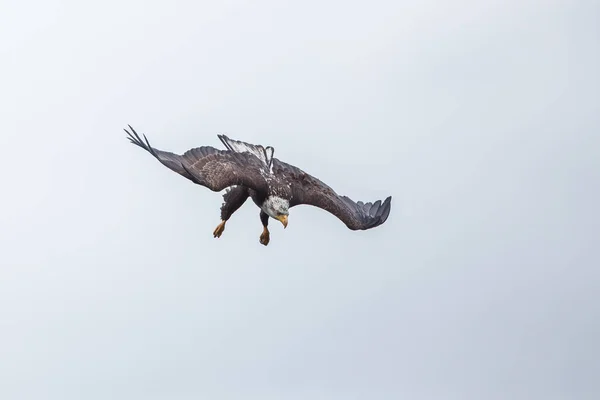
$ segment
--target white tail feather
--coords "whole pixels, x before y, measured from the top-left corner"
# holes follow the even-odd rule
[[[219,138],[228,150],[241,153],[246,152],[250,153],[254,155],[260,160],[264,163],[266,168],[269,173],[272,173],[272,161],[274,153],[274,148],[270,146],[264,147],[261,145],[256,145],[228,138],[226,135],[218,135]]]

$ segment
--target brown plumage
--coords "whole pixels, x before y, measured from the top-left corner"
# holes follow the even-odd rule
[[[131,142],[147,151],[167,167],[195,183],[206,187],[213,191],[227,190],[223,196],[224,202],[221,208],[221,224],[215,229],[214,236],[220,237],[229,218],[250,197],[261,210],[261,220],[263,224],[263,231],[260,242],[265,245],[269,243],[268,221],[269,217],[279,220],[286,228],[289,208],[302,204],[311,205],[325,210],[334,215],[352,230],[364,230],[373,228],[382,224],[387,220],[391,209],[391,196],[373,203],[355,202],[346,196],[339,195],[330,187],[316,178],[296,167],[281,161],[273,157],[274,149],[230,139],[224,135],[217,135],[227,149],[221,150],[208,146],[191,149],[181,155],[152,148],[146,136],[143,141],[130,125],[130,131],[125,130]]]

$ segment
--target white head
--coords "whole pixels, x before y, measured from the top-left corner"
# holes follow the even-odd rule
[[[289,201],[285,199],[279,197],[273,196],[269,196],[265,201],[262,206],[262,210],[271,217],[280,221],[284,226],[284,228],[287,227],[289,211]]]

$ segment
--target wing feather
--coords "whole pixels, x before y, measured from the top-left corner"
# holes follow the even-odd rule
[[[378,200],[374,202],[365,203],[361,201],[356,202],[346,196],[339,195],[330,187],[318,179],[296,167],[283,162],[275,158],[273,162],[273,172],[291,184],[293,196],[290,202],[290,207],[303,204],[317,207],[329,212],[334,215],[346,225],[350,230],[364,230],[376,227],[384,223],[388,218],[391,208],[391,196],[387,197],[384,201]]]
[[[263,193],[267,191],[267,184],[261,173],[264,167],[263,162],[251,153],[238,153],[228,150],[221,150],[208,146],[204,146],[188,150],[182,155],[156,149],[151,146],[145,135],[142,140],[135,130],[129,125],[130,131],[125,129],[130,142],[146,150],[165,166],[195,183],[206,187],[217,192],[234,185],[242,185]]]

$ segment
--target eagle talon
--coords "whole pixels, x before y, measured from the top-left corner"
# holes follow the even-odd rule
[[[220,238],[225,229],[225,225],[226,221],[222,221],[215,229],[213,233],[214,238]]]
[[[269,231],[266,227],[263,229],[263,233],[261,235],[259,240],[261,244],[265,245],[266,247],[269,243],[270,239],[270,235]]]

